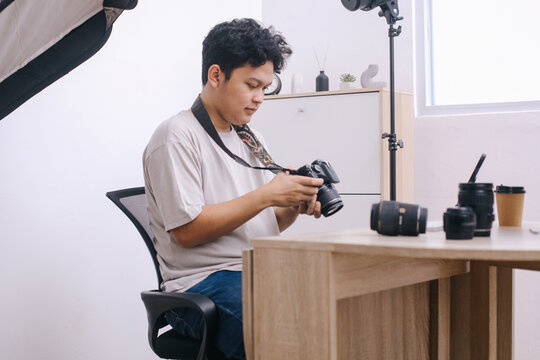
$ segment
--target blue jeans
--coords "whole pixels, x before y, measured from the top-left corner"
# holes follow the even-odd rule
[[[217,330],[214,339],[213,346],[223,352],[227,358],[238,359],[245,359],[242,322],[242,287],[241,279],[242,273],[239,271],[220,271],[212,274],[196,285],[186,291],[189,292],[202,294],[210,299],[216,304],[218,317],[217,324]],[[167,320],[174,330],[183,335],[192,337],[196,339],[201,339],[204,328],[204,323],[199,313],[192,309],[180,308],[176,308],[167,312],[165,316]]]

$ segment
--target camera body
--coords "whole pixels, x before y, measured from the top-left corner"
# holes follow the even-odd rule
[[[339,177],[329,163],[319,159],[314,161],[310,164],[307,164],[301,167],[296,171],[299,175],[314,178],[321,178],[324,180],[324,184],[331,184],[340,182]]]
[[[297,175],[315,178],[322,178],[324,181],[323,185],[319,186],[319,190],[317,195],[317,199],[321,204],[321,213],[326,217],[333,215],[343,207],[343,202],[333,184],[340,182],[339,178],[332,166],[327,162],[319,159],[303,166],[296,170]]]

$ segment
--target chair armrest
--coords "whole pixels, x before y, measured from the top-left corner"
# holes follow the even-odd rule
[[[204,360],[206,355],[206,345],[208,340],[214,333],[216,325],[217,315],[215,304],[205,296],[197,293],[167,293],[156,290],[141,292],[141,297],[146,309],[149,324],[148,333],[148,338],[151,348],[156,351],[155,347],[158,331],[163,326],[159,326],[162,315],[167,311],[175,308],[182,307],[194,309],[200,313],[203,319],[205,326],[197,360]]]

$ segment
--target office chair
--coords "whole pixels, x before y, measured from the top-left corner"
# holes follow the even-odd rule
[[[140,292],[147,312],[148,322],[148,338],[150,346],[156,355],[164,359],[199,360],[224,360],[225,356],[210,343],[216,328],[217,316],[217,311],[214,303],[204,295],[193,293],[166,293],[159,290],[163,280],[159,268],[156,251],[152,240],[153,236],[149,224],[149,220],[146,208],[146,198],[144,186],[107,192],[106,196],[118,206],[136,227],[143,239],[151,255],[156,272],[158,283],[158,290]],[[202,340],[193,339],[179,334],[172,329],[158,336],[159,330],[168,325],[164,316],[164,312],[178,307],[192,308],[199,312],[203,318],[205,326]]]

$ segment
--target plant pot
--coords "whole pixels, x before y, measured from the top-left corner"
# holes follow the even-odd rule
[[[340,82],[340,88],[341,90],[345,90],[354,89],[354,82]]]

